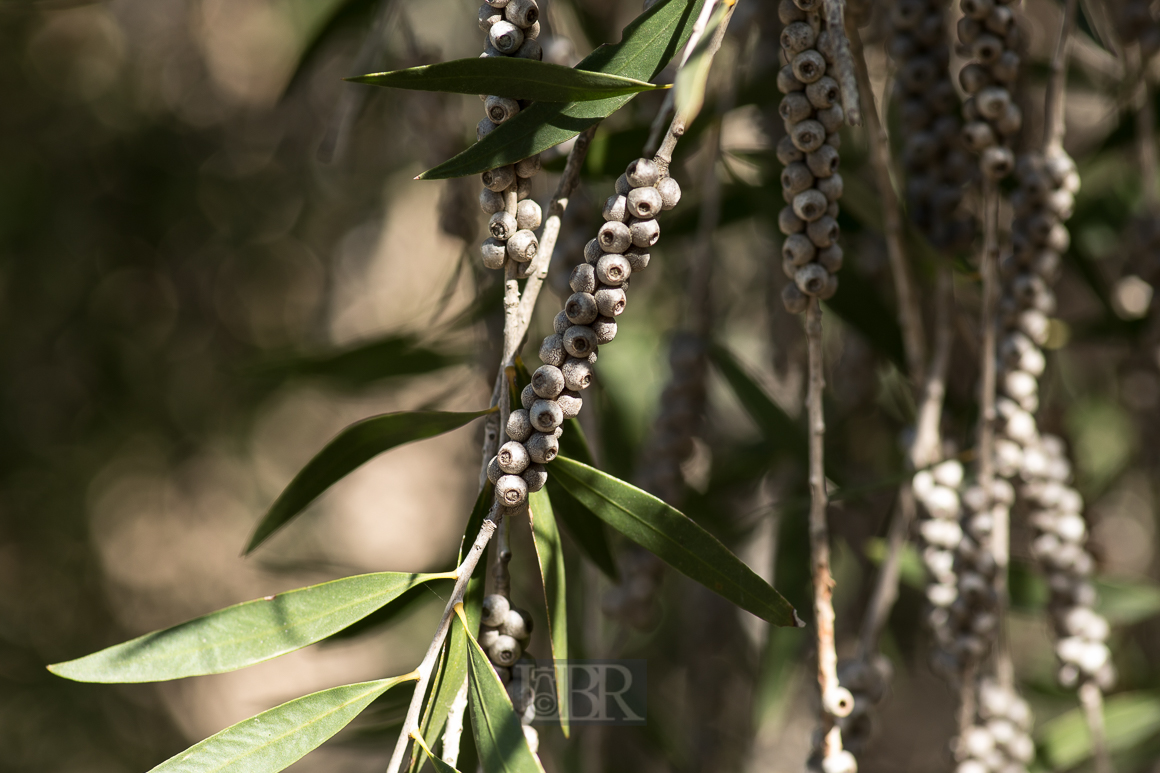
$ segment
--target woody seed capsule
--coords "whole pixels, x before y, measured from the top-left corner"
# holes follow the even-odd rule
[[[506,247],[508,256],[519,263],[526,263],[536,256],[538,248],[538,241],[534,233],[529,230],[518,230],[507,240]]]
[[[491,594],[484,598],[481,609],[481,622],[484,626],[495,627],[502,625],[510,608],[510,602],[505,596],[497,594]]]
[[[543,57],[543,52],[542,45],[527,33],[532,30],[525,31],[525,39],[523,43],[512,56],[516,58],[525,59],[529,59],[537,61],[542,61]],[[538,23],[534,26],[538,27]]]
[[[662,209],[667,211],[673,209],[679,201],[681,196],[681,190],[679,185],[672,177],[665,177],[658,181],[656,185],[657,191],[661,194],[662,202]]]
[[[801,266],[812,261],[816,253],[816,247],[806,235],[798,233],[787,237],[782,246],[782,258],[795,266]]]
[[[795,214],[804,221],[811,222],[818,219],[824,215],[828,206],[828,202],[824,194],[816,189],[809,189],[794,197],[792,206]]]
[[[794,277],[794,282],[802,292],[808,295],[818,295],[824,288],[829,275],[825,269],[816,263],[810,263],[798,269]]]
[[[571,356],[583,358],[595,351],[597,344],[595,332],[589,327],[585,325],[575,325],[566,332],[563,338],[564,347]]]
[[[596,286],[596,272],[594,266],[586,263],[577,265],[573,270],[570,277],[569,285],[573,292],[590,294],[595,292]]]
[[[607,199],[603,209],[603,217],[605,221],[611,221],[624,222],[628,220],[627,197],[623,195],[614,195]]]
[[[826,141],[826,129],[818,120],[803,120],[795,125],[789,130],[789,135],[795,148],[804,153],[809,153],[819,148]]]
[[[783,94],[789,94],[801,92],[806,86],[795,77],[791,66],[787,65],[779,70],[776,83],[778,90]]]
[[[550,433],[563,422],[562,411],[555,400],[541,400],[536,401],[529,412],[531,424],[538,432]]]
[[[778,221],[779,229],[783,235],[787,236],[802,232],[805,228],[805,222],[798,217],[794,212],[791,206],[786,206],[779,212]]]
[[[636,273],[644,270],[648,266],[650,259],[650,254],[648,251],[639,249],[632,249],[625,252],[623,255],[628,262],[632,272]]]
[[[807,226],[807,234],[810,240],[819,248],[825,248],[830,246],[837,241],[840,230],[837,221],[833,218],[826,215],[821,218],[811,223]]]
[[[806,156],[806,165],[810,173],[817,178],[829,178],[838,171],[840,158],[838,151],[831,146],[824,144],[820,147]]]
[[[535,395],[543,399],[553,399],[565,388],[566,380],[561,368],[550,365],[542,365],[533,373],[530,384]]]
[[[559,447],[557,438],[552,434],[536,432],[532,435],[525,445],[531,460],[538,464],[549,464],[558,454]]]
[[[539,154],[537,154],[520,160],[515,165],[515,172],[518,178],[525,179],[535,176],[541,170],[541,162]]]
[[[518,642],[512,636],[500,635],[486,652],[492,663],[501,666],[512,666],[519,660],[522,650]]]
[[[626,169],[625,175],[628,182],[633,188],[650,187],[656,184],[660,178],[659,168],[652,160],[641,158],[630,163]]]
[[[624,253],[633,243],[632,234],[627,224],[615,221],[608,221],[600,228],[597,238],[599,244],[604,252],[613,253]]]
[[[493,214],[489,221],[489,231],[493,237],[501,241],[506,241],[518,230],[517,225],[516,218],[505,211],[501,211]]]
[[[521,443],[527,440],[532,431],[528,411],[523,408],[510,412],[506,428],[506,434],[510,439]]]
[[[542,221],[542,212],[538,203],[530,199],[518,203],[516,218],[518,229],[527,230],[533,230],[539,227]]]
[[[591,383],[592,373],[590,363],[585,359],[569,358],[561,369],[565,385],[569,389],[577,392],[586,389]]]
[[[564,308],[564,312],[572,325],[586,325],[595,320],[598,314],[598,303],[594,295],[584,292],[575,292],[567,301]]]
[[[508,21],[521,28],[530,27],[539,20],[539,9],[536,0],[510,0],[505,9],[505,16]]]
[[[837,82],[832,78],[825,76],[805,87],[805,94],[811,105],[817,109],[827,109],[840,101],[840,90]]]
[[[583,255],[586,263],[594,265],[599,258],[604,254],[598,239],[592,239],[586,243],[583,251]]]
[[[814,183],[814,177],[805,163],[795,162],[786,166],[781,173],[781,182],[784,192],[792,197],[812,187]]]
[[[503,19],[503,14],[498,10],[489,5],[485,4],[479,8],[478,19],[480,29],[485,33],[489,31],[491,26]]]
[[[619,286],[629,278],[632,270],[628,261],[624,256],[616,254],[610,254],[602,257],[597,263],[595,269],[596,278],[604,284],[612,286]]]
[[[813,108],[809,100],[803,92],[792,92],[783,97],[779,105],[779,114],[787,124],[792,125],[808,118],[813,114]]]
[[[649,187],[645,188],[637,188],[630,192],[627,198],[628,211],[635,217],[645,219],[654,217],[662,208],[663,203],[660,193],[654,188]]]
[[[581,410],[583,401],[581,397],[578,393],[571,390],[565,390],[557,397],[556,402],[559,406],[565,420],[577,417]]]
[[[818,263],[829,272],[833,274],[841,269],[843,261],[843,252],[841,247],[836,243],[818,252],[816,259]]]
[[[487,96],[484,107],[487,118],[496,124],[501,124],[513,117],[519,112],[520,108],[517,101],[510,98],[495,96]]]
[[[509,165],[484,172],[481,176],[481,180],[484,186],[488,189],[495,192],[501,192],[508,188],[516,180],[515,172],[513,167]]]
[[[493,456],[486,468],[486,473],[489,480],[494,485],[504,473],[500,467],[498,461],[498,457]]]
[[[527,484],[520,476],[508,474],[501,477],[495,485],[497,498],[507,507],[514,507],[525,501],[527,496]]]
[[[503,194],[485,188],[480,192],[479,201],[481,208],[485,214],[491,215],[504,209],[505,205]]]
[[[545,364],[552,365],[558,367],[563,364],[566,358],[566,354],[564,349],[562,336],[559,334],[554,334],[544,339],[539,351],[539,358]]]
[[[546,469],[542,464],[530,464],[528,468],[521,474],[527,485],[529,493],[533,493],[541,490],[546,483],[548,477]]]
[[[481,245],[481,253],[484,266],[490,269],[497,269],[502,268],[506,255],[506,247],[505,243],[492,237],[485,240]]]
[[[530,383],[521,390],[520,398],[523,409],[528,410],[538,397]]]
[[[810,49],[797,54],[791,62],[794,77],[801,82],[808,85],[818,80],[825,74],[826,64],[821,54],[814,50]]]
[[[634,219],[629,221],[629,225],[631,240],[631,244],[640,248],[647,248],[652,246],[659,240],[660,232],[660,227],[656,220],[649,219],[645,220]]]
[[[844,185],[842,176],[836,172],[830,176],[820,179],[816,182],[816,188],[832,203],[841,198]]]
[[[598,345],[609,343],[614,340],[617,330],[617,325],[613,317],[600,316],[591,326],[596,335]]]
[[[602,287],[596,292],[594,297],[599,315],[607,317],[615,317],[623,313],[626,305],[626,294],[622,288],[612,287]]]
[[[792,314],[799,314],[805,311],[809,302],[809,298],[799,290],[795,283],[791,282],[783,287],[782,296],[783,303],[787,311]]]
[[[479,121],[477,125],[477,141],[481,140],[497,128],[497,124],[487,118],[484,118]]]
[[[521,29],[507,20],[498,22],[491,26],[488,32],[488,38],[491,45],[502,54],[510,54],[517,50],[524,41],[524,35]]]
[[[499,467],[505,474],[521,474],[529,463],[527,453],[522,443],[513,439],[501,446],[497,455]],[[532,411],[536,409],[534,403]]]

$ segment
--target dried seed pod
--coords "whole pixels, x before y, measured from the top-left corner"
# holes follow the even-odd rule
[[[630,231],[631,244],[636,247],[642,249],[651,247],[659,240],[660,234],[660,227],[658,222],[653,219],[631,219],[628,224]]]
[[[529,199],[518,203],[516,216],[517,228],[521,230],[534,230],[540,226],[542,221],[542,212],[540,206],[533,200]]]
[[[558,441],[554,434],[536,432],[526,442],[525,446],[532,461],[538,464],[549,464],[558,455],[559,447]]]
[[[495,485],[496,497],[505,507],[515,507],[527,500],[527,485],[521,476],[507,474],[501,476]]]
[[[592,294],[585,292],[575,292],[567,301],[564,308],[564,312],[572,325],[587,325],[596,319],[599,307],[596,297]]]
[[[527,469],[521,474],[528,488],[529,493],[533,493],[542,489],[546,484],[548,475],[546,469],[542,464],[535,463],[529,465]]]
[[[531,435],[532,429],[527,409],[521,409],[510,412],[505,430],[508,437],[515,441],[522,443]]]
[[[614,339],[617,332],[617,324],[614,317],[600,316],[591,326],[597,337],[597,341],[598,345],[609,343]]]
[[[647,219],[655,217],[661,211],[663,204],[660,192],[649,186],[648,188],[637,188],[630,192],[627,198],[627,208],[633,217]]]
[[[786,166],[781,173],[781,181],[783,192],[791,198],[808,189],[813,187],[815,179],[807,165],[801,162],[795,162]]]
[[[591,383],[592,373],[590,364],[587,360],[572,357],[567,360],[561,370],[565,384],[568,389],[579,392],[587,388]]]
[[[530,385],[536,397],[543,399],[554,399],[565,388],[566,379],[562,368],[550,365],[542,365],[533,373]]]
[[[539,9],[536,0],[510,0],[506,5],[504,15],[507,20],[519,28],[527,28],[538,22],[539,16]]]
[[[569,280],[569,285],[573,292],[589,294],[594,293],[596,288],[596,271],[594,266],[585,262],[574,267]]]
[[[484,266],[490,269],[498,269],[502,268],[506,257],[506,243],[492,237],[484,241],[481,245],[481,253]]]
[[[543,433],[551,433],[563,422],[562,410],[555,400],[540,399],[535,402],[529,412],[529,419],[534,429]],[[573,327],[569,330],[587,329]],[[525,458],[525,468],[528,460]]]
[[[836,173],[839,167],[840,159],[838,151],[830,145],[823,145],[806,156],[806,164],[810,173],[816,178],[827,178]],[[784,184],[784,173],[783,175],[783,186]]]
[[[816,189],[809,189],[794,197],[792,205],[794,213],[802,220],[808,223],[817,220],[825,214],[829,204],[824,194]]]
[[[629,217],[627,205],[627,197],[623,195],[614,195],[607,199],[603,209],[603,217],[605,221],[609,221],[626,222]]]
[[[488,190],[496,192],[502,192],[512,185],[515,181],[515,174],[514,167],[509,165],[490,170],[482,173],[481,178],[482,183]]]
[[[635,273],[645,270],[650,262],[650,253],[646,250],[635,248],[622,253],[624,257],[628,262],[632,272]]]
[[[519,160],[514,166],[515,172],[518,178],[523,179],[531,178],[539,172],[541,168],[541,162],[539,154],[538,154]]]
[[[827,76],[823,77],[805,87],[805,95],[812,106],[817,109],[827,109],[840,102],[840,89],[836,80]]]
[[[505,474],[520,474],[529,464],[527,453],[522,443],[513,439],[501,446],[497,455],[499,467]]]
[[[660,170],[654,162],[648,159],[641,158],[630,163],[626,169],[625,176],[630,186],[634,188],[652,187],[660,180]]]
[[[667,211],[672,209],[679,203],[681,195],[681,189],[678,183],[672,177],[664,177],[657,182],[656,187],[657,191],[661,194],[662,204],[662,209]]]
[[[554,334],[544,339],[540,348],[539,353],[540,360],[545,364],[560,367],[566,359],[566,355],[561,334]]]
[[[804,153],[808,153],[818,149],[826,141],[826,128],[816,120],[803,120],[795,125],[789,130],[789,135],[795,148]]]
[[[493,214],[489,221],[488,230],[494,238],[501,241],[506,241],[518,230],[516,218],[505,211],[501,211]]]
[[[588,325],[576,325],[568,329],[563,337],[564,347],[571,356],[581,358],[586,358],[596,350],[597,340],[595,333]]]
[[[815,50],[811,49],[800,52],[791,61],[792,72],[797,80],[807,85],[816,81],[824,75],[826,70],[826,63],[822,55]]]
[[[633,243],[632,234],[627,224],[615,221],[609,221],[602,226],[598,233],[597,240],[604,253],[624,253]]]
[[[533,231],[527,230],[517,230],[506,242],[507,255],[518,263],[525,263],[531,260],[536,256],[538,249],[538,240]]]
[[[484,105],[486,117],[495,124],[501,124],[513,117],[519,112],[520,108],[517,101],[510,98],[494,96],[488,96]]]
[[[616,254],[603,255],[597,263],[595,269],[595,275],[599,282],[611,286],[619,286],[628,280],[632,272],[629,261],[622,255]]]
[[[811,263],[801,267],[795,272],[794,281],[798,288],[807,295],[817,296],[824,288],[829,275],[825,269],[816,263]]]
[[[782,246],[782,254],[783,260],[788,261],[793,267],[799,267],[813,260],[817,252],[817,248],[810,238],[803,234],[795,234],[786,238]]]
[[[504,20],[496,23],[489,28],[488,33],[489,42],[494,49],[502,54],[512,54],[524,43],[524,34],[520,28],[508,21]]]
[[[618,287],[603,287],[598,289],[594,296],[599,314],[605,317],[615,317],[623,313],[626,306],[626,295],[623,289]]]
[[[577,417],[581,410],[583,402],[581,397],[578,393],[571,390],[563,390],[556,400],[562,412],[563,417],[565,420]]]

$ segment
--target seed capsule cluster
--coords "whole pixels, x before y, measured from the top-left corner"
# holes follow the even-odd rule
[[[974,233],[974,225],[970,218],[959,211],[964,186],[975,175],[975,166],[962,145],[959,96],[949,76],[949,48],[946,36],[948,3],[944,0],[902,0],[894,4],[891,15],[892,31],[888,51],[898,67],[896,79],[904,141],[901,161],[906,174],[906,199],[908,215],[936,247],[958,251],[970,245]]]
[[[1021,493],[1032,508],[1030,519],[1036,535],[1032,544],[1032,553],[1045,572],[1050,590],[1049,610],[1056,638],[1055,650],[1060,662],[1057,678],[1063,687],[1074,687],[1081,681],[1093,680],[1103,690],[1109,689],[1115,681],[1115,672],[1106,642],[1110,628],[1105,618],[1094,611],[1096,592],[1090,580],[1095,564],[1086,547],[1087,528],[1082,515],[1083,499],[1069,484],[1071,471],[1061,438],[1044,434],[1037,444],[1025,449],[1023,474],[1025,481]]]
[[[1035,756],[1034,743],[1029,733],[1034,721],[1028,704],[1016,693],[991,680],[984,680],[980,685],[978,711],[975,722],[959,740],[962,758],[956,768],[956,773],[1022,773]]]
[[[1022,114],[1011,93],[1019,71],[1020,57],[1017,51],[1021,41],[1012,8],[1013,0],[961,0],[960,5],[964,15],[956,25],[959,43],[958,54],[970,62],[959,72],[960,85],[969,96],[963,105],[964,126],[962,130],[963,145],[970,151],[979,155],[982,175],[992,181],[1001,180],[1014,170],[1015,158],[1010,146],[1022,125]]]
[[[497,498],[507,508],[522,505],[529,492],[538,491],[547,481],[546,465],[557,456],[563,421],[578,416],[583,403],[581,394],[590,384],[599,346],[613,341],[617,331],[616,318],[626,309],[626,292],[631,274],[645,270],[650,260],[649,249],[659,240],[660,228],[655,218],[661,211],[675,207],[680,198],[680,186],[651,160],[642,158],[630,163],[604,208],[605,223],[584,249],[585,262],[575,267],[570,278],[571,295],[554,321],[554,332],[544,339],[538,354],[544,364],[535,371],[520,396],[522,408],[511,412],[505,430],[509,439],[487,466],[488,477],[495,484]]]
[[[484,172],[481,177],[483,188],[479,198],[480,206],[489,217],[488,228],[490,235],[483,243],[481,249],[483,263],[487,268],[500,269],[507,260],[515,261],[518,277],[526,276],[538,249],[538,240],[534,232],[541,225],[542,213],[538,204],[530,198],[530,180],[541,168],[538,154],[513,164]],[[482,58],[505,56],[542,60],[543,52],[537,40],[540,30],[537,0],[489,0],[479,8],[479,28],[489,36]],[[527,103],[504,97],[482,95],[486,115],[477,126],[477,139],[482,139],[498,126],[518,114]]]
[[[796,314],[806,311],[811,298],[830,299],[838,288],[837,272],[842,265],[843,253],[839,244],[838,201],[843,191],[843,180],[838,171],[840,138],[837,133],[844,120],[839,83],[831,74],[834,59],[828,41],[828,32],[821,31],[818,10],[822,4],[814,0],[780,0],[779,18],[785,26],[780,39],[783,66],[777,77],[778,88],[784,95],[778,108],[787,133],[777,145],[777,156],[783,167],[781,180],[786,207],[779,213],[778,222],[785,239],[782,246],[782,267],[790,281],[781,294],[787,311]]]
[[[483,600],[480,633],[478,641],[496,670],[502,682],[506,685],[510,683],[512,676],[511,669],[521,658],[532,631],[532,619],[526,611],[512,606],[506,596],[498,594],[490,594]]]
[[[839,684],[849,690],[853,698],[853,709],[849,715],[836,719],[841,730],[844,747],[853,753],[860,752],[866,745],[875,730],[873,709],[882,703],[886,696],[892,679],[893,670],[888,659],[876,653],[869,660],[855,659],[843,661],[838,664]]]

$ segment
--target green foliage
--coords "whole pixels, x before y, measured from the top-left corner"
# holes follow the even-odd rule
[[[627,104],[634,95],[630,94],[593,101],[564,103],[534,103],[463,152],[420,175],[421,179],[442,179],[472,175],[515,162],[567,141]],[[704,0],[660,0],[625,28],[622,40],[619,44],[601,46],[580,62],[575,69],[611,74],[643,81],[652,80],[687,41],[700,6]]]
[[[428,411],[392,413],[365,419],[346,428],[327,444],[295,477],[274,503],[258,525],[245,550],[248,554],[297,515],[333,484],[375,456],[404,443],[432,437],[463,426],[477,418],[496,411],[492,408],[481,411],[462,413]]]
[[[543,773],[543,769],[529,748],[521,724],[505,689],[487,657],[473,636],[467,632],[469,662],[468,677],[468,702],[476,744],[483,769],[489,773]],[[469,622],[461,615],[462,629],[466,631]]]
[[[391,335],[333,351],[275,356],[253,367],[251,373],[260,378],[310,378],[348,389],[359,389],[388,378],[429,373],[461,363],[466,359],[462,354],[447,352],[421,344],[413,335]]]
[[[713,10],[700,39],[687,60],[678,72],[674,86],[674,98],[675,112],[687,124],[691,123],[700,111],[704,103],[706,87],[714,56],[711,50],[714,34],[737,0],[721,0]]]
[[[1160,735],[1160,694],[1135,692],[1111,696],[1105,700],[1104,713],[1108,749],[1113,753],[1126,752]],[[1068,770],[1091,758],[1092,754],[1091,740],[1082,708],[1075,708],[1043,724],[1036,733],[1039,746],[1046,761],[1054,770]]]
[[[293,700],[238,723],[193,746],[154,768],[150,773],[278,773],[320,745],[344,727],[374,700],[392,687],[415,678],[414,673],[403,676],[327,689]]]
[[[531,522],[533,540],[537,556],[545,597],[556,680],[558,709],[561,728],[565,736],[569,736],[568,693],[568,670],[564,663],[568,658],[568,632],[565,557],[550,498],[545,488],[529,496],[529,515]]]
[[[58,676],[84,682],[127,683],[159,681],[226,672],[263,662],[322,640],[370,614],[416,586],[448,576],[435,574],[378,573],[355,576],[239,604],[161,631],[154,632],[76,660],[48,666]]]
[[[591,467],[565,457],[558,457],[553,463],[553,471],[565,489],[593,513],[630,539],[652,552],[678,570],[742,608],[775,625],[794,626],[799,624],[794,609],[779,593],[758,576],[714,537],[680,512],[648,493]]]
[[[454,60],[395,71],[370,74],[346,79],[353,82],[393,88],[465,94],[486,94],[515,99],[560,103],[585,102],[635,94],[667,87],[617,75],[571,68],[535,60],[511,57],[491,57]]]

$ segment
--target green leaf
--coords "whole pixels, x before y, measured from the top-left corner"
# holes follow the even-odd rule
[[[416,440],[430,438],[463,426],[481,416],[494,412],[496,407],[480,411],[463,413],[428,411],[395,413],[372,417],[355,423],[343,430],[322,449],[295,477],[272,505],[257,527],[244,552],[248,554],[298,514],[329,487],[375,456],[399,445]]]
[[[713,536],[680,512],[644,491],[595,469],[565,457],[558,457],[552,464],[552,473],[566,490],[596,515],[626,536],[652,552],[675,568],[738,606],[775,625],[790,626],[799,625],[794,609],[780,594],[757,575]]]
[[[556,683],[560,726],[566,738],[570,735],[570,720],[568,713],[569,682],[567,665],[568,655],[568,632],[565,558],[548,491],[542,489],[529,495],[529,515],[531,522],[533,539],[544,589]]]
[[[345,578],[239,604],[108,648],[79,659],[49,666],[49,670],[60,676],[82,682],[117,683],[151,682],[231,671],[271,659],[315,643],[365,617],[416,586],[436,579],[451,579],[445,574],[375,573]]]
[[[1097,610],[1114,626],[1118,627],[1131,625],[1160,614],[1160,588],[1154,584],[1141,582],[1135,583],[1097,579],[1095,583],[1098,597]]]
[[[451,159],[420,175],[420,179],[442,179],[472,175],[519,161],[570,139],[627,104],[634,95],[630,94],[598,100],[565,104],[537,102],[502,124],[480,141]],[[703,0],[660,0],[626,27],[620,44],[600,46],[577,65],[575,69],[616,75],[641,81],[652,81],[686,43]]]
[[[376,0],[340,0],[314,29],[298,58],[298,62],[294,72],[283,90],[283,98],[302,81],[306,73],[313,65],[326,42],[345,29],[365,26],[377,4]]]
[[[420,735],[416,733],[411,736],[426,755],[438,773],[459,773],[456,768],[443,761],[444,760],[434,754]]]
[[[492,57],[454,60],[396,71],[370,74],[346,79],[353,82],[395,88],[464,94],[486,94],[517,99],[559,103],[592,101],[668,88],[635,79],[515,57]]]
[[[608,538],[604,522],[597,518],[561,486],[550,473],[546,489],[552,500],[555,513],[563,524],[567,532],[587,558],[609,578],[614,581],[619,581],[619,571]]]
[[[323,379],[336,385],[349,388],[360,388],[386,378],[428,373],[460,363],[464,359],[462,355],[446,353],[420,345],[414,337],[405,335],[394,335],[364,342],[345,348],[314,353],[287,355],[258,364],[252,371],[256,376],[277,378],[308,377]]]
[[[676,75],[674,97],[675,111],[687,124],[691,123],[700,111],[704,103],[706,85],[714,56],[711,50],[714,33],[732,9],[737,0],[720,0],[712,12],[700,39],[688,59]]]
[[[468,672],[468,704],[472,722],[472,727],[483,770],[487,773],[545,773],[527,745],[520,719],[516,714],[504,686],[475,638],[468,634],[469,667]],[[467,623],[461,616],[461,630],[465,630]]]
[[[236,724],[193,746],[152,769],[151,773],[277,773],[304,756],[339,731],[376,698],[399,683],[415,679],[414,673],[403,676],[328,689],[293,700]]]
[[[804,429],[778,406],[758,383],[740,364],[732,353],[721,345],[712,345],[709,352],[710,359],[736,395],[742,406],[754,421],[762,435],[770,445],[797,459],[808,457],[808,441]]]
[[[1154,692],[1133,692],[1106,697],[1104,707],[1107,748],[1112,753],[1124,752],[1160,734],[1160,695]],[[1037,733],[1039,744],[1052,770],[1066,770],[1074,767],[1092,756],[1091,740],[1082,709],[1077,708],[1067,712],[1043,724]]]
[[[467,640],[461,626],[453,626],[442,654],[434,672],[430,693],[420,724],[421,732],[428,746],[434,746],[443,732],[451,704],[467,677]],[[462,563],[465,552],[470,548],[490,510],[494,495],[493,485],[488,481],[480,492],[468,520],[461,543],[457,564]],[[486,573],[486,561],[479,561],[465,591],[464,604],[465,612],[472,626],[478,626],[480,616]],[[417,752],[412,757],[409,769],[412,773],[420,768],[421,759]]]

